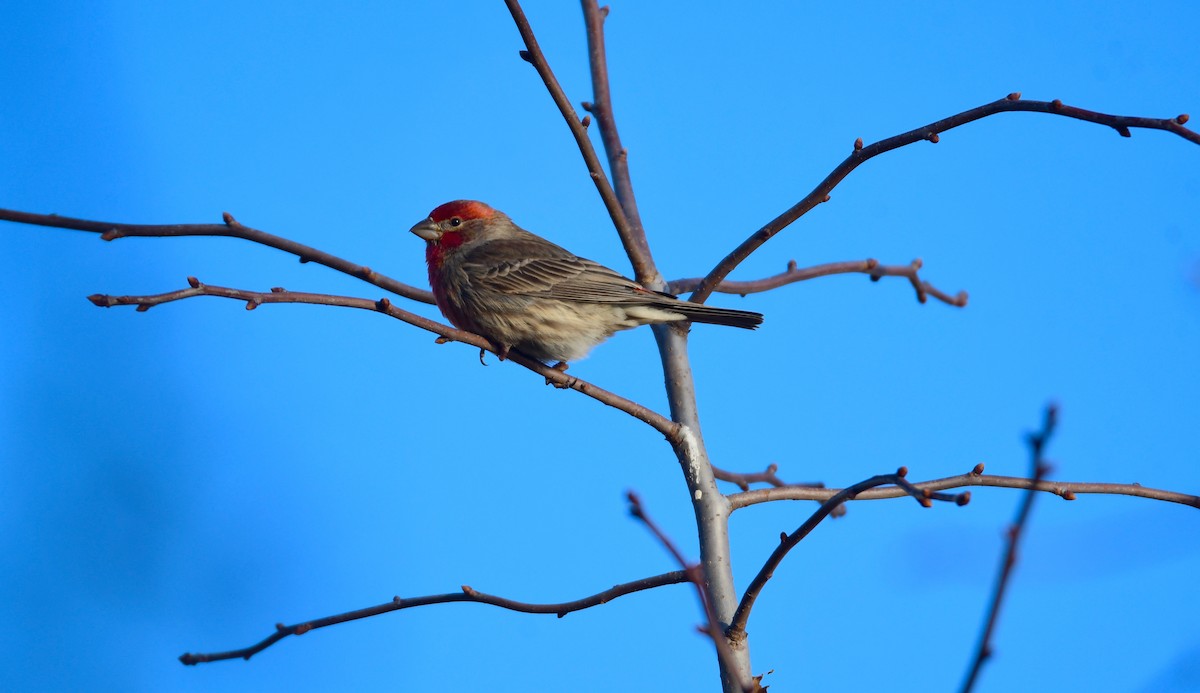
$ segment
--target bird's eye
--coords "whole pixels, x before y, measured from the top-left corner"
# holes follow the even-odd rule
[[[449,222],[452,227],[459,227],[462,223],[462,219],[458,216],[450,218]]]

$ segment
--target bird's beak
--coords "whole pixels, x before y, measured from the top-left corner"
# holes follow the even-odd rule
[[[412,227],[410,232],[429,242],[435,242],[440,239],[442,232],[431,218],[426,218]]]

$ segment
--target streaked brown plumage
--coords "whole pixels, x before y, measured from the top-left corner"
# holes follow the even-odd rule
[[[513,348],[542,361],[564,363],[577,360],[617,331],[642,325],[686,320],[754,329],[762,322],[762,314],[687,302],[668,294],[650,290],[604,266],[576,255],[515,225],[506,215],[481,202],[462,200],[443,204],[410,230],[427,242],[426,255],[430,283],[440,310],[453,325],[489,338],[499,347],[501,359]]]

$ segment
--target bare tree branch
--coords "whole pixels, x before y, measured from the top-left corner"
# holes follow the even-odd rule
[[[569,613],[600,605],[622,596],[645,590],[690,581],[686,571],[679,570],[615,586],[607,590],[578,600],[554,604],[526,603],[486,594],[463,584],[461,592],[410,598],[395,597],[392,601],[337,615],[320,618],[289,626],[278,624],[274,633],[254,645],[240,649],[206,654],[186,653],[179,658],[182,663],[188,665],[232,659],[248,659],[286,637],[292,635],[302,635],[313,630],[394,611],[434,604],[465,602],[487,604],[518,612],[556,615],[560,618]]]
[[[630,513],[642,522],[684,570],[695,588],[705,614],[706,624],[701,630],[711,638],[725,670],[729,672],[740,672],[729,644],[719,625],[704,582],[704,576],[701,565],[690,563],[663,530],[646,513],[639,497],[634,491],[628,491],[627,496],[630,506]],[[756,681],[741,675],[739,685],[744,693],[754,693],[761,690]]]
[[[878,486],[894,485],[896,492],[913,496],[923,507],[930,507],[933,500],[954,502],[959,505],[965,505],[969,500],[969,494],[955,495],[936,493],[921,489],[906,481],[907,469],[902,466],[896,473],[875,476],[834,493],[792,534],[781,534],[780,544],[772,553],[747,588],[727,630],[728,637],[733,641],[738,642],[746,637],[746,626],[750,612],[758,596],[788,552],[807,536],[817,525],[845,501],[854,499],[859,493]]]
[[[277,287],[268,292],[255,292],[203,284],[194,277],[188,277],[189,288],[161,294],[140,296],[118,296],[95,294],[87,298],[99,307],[111,307],[121,305],[135,305],[140,312],[164,303],[200,296],[212,296],[245,301],[247,310],[251,310],[264,303],[303,303],[345,307],[379,312],[439,335],[441,341],[458,341],[495,353],[498,349],[486,338],[442,324],[396,307],[386,297],[376,301],[361,298],[290,291]],[[646,407],[524,355],[513,349],[509,354],[508,359],[546,378],[547,383],[563,389],[572,389],[633,416],[660,431],[670,441],[677,441],[681,435],[679,425]]]
[[[655,266],[637,205],[628,164],[628,150],[622,146],[617,127],[611,97],[605,47],[604,24],[610,8],[599,6],[597,0],[581,0],[589,52],[589,63],[593,86],[593,101],[583,103],[582,107],[595,117],[607,157],[616,196],[629,225],[636,257],[631,257],[639,282],[650,288],[660,288],[661,279]]]
[[[923,265],[921,259],[915,259],[908,265],[880,265],[876,259],[828,263],[799,269],[795,260],[789,261],[786,272],[756,280],[742,281],[724,280],[714,288],[712,292],[744,295],[767,291],[793,283],[836,274],[861,273],[869,275],[873,282],[885,276],[907,277],[913,286],[919,302],[925,303],[929,295],[949,305],[960,307],[967,306],[968,293],[960,290],[954,297],[945,293],[926,281],[920,279],[919,272]],[[668,283],[668,291],[675,294],[697,291],[704,279],[698,277],[674,280]]]
[[[1012,576],[1012,570],[1015,565],[1017,548],[1023,531],[1027,525],[1033,503],[1037,495],[1031,487],[1023,496],[1015,519],[1008,529],[1006,546],[1000,564],[996,581],[981,634],[966,678],[961,689],[962,693],[968,693],[972,690],[984,663],[991,655],[991,639],[995,629],[1005,593]],[[1053,404],[1046,408],[1042,429],[1028,438],[1031,462],[1031,478],[1034,483],[1040,482],[1049,469],[1044,457],[1044,451],[1055,430],[1058,416],[1057,409]]]
[[[1129,128],[1161,129],[1173,133],[1200,145],[1200,134],[1182,126],[1189,120],[1186,114],[1166,119],[1122,116],[1099,113],[1065,105],[1060,102],[1022,101],[1018,92],[1007,97],[934,122],[922,127],[888,138],[864,147],[861,139],[857,140],[850,155],[807,195],[795,205],[755,232],[711,270],[691,296],[691,301],[704,302],[721,282],[747,257],[775,235],[819,204],[829,199],[829,194],[850,172],[869,159],[897,148],[920,141],[938,142],[940,133],[979,119],[1003,112],[1025,111],[1046,113],[1074,118],[1109,126],[1123,136],[1130,136]]]
[[[598,156],[587,134],[587,125],[591,119],[581,120],[553,73],[540,47],[518,0],[504,0],[528,50],[521,51],[521,57],[534,66],[564,118],[579,148],[591,177],[612,220],[633,267],[636,279],[643,284],[653,281],[659,275],[653,264],[643,232],[634,229],[609,181]]]
[[[728,532],[728,504],[718,488],[702,437],[692,371],[687,351],[687,331],[659,324],[653,328],[660,355],[672,420],[680,424],[680,436],[671,442],[692,497],[700,550],[700,567],[703,572],[711,625],[726,624],[736,605],[737,595],[732,572],[732,560]],[[589,47],[589,60],[593,81],[593,103],[583,105],[596,115],[624,217],[633,228],[629,240],[619,226],[626,249],[634,265],[637,279],[645,286],[658,290],[666,287],[653,262],[647,245],[644,254],[638,255],[634,245],[635,238],[645,245],[645,237],[633,192],[628,163],[628,153],[620,143],[611,101],[603,32],[607,8],[600,8],[595,0],[582,0]],[[748,679],[756,685],[759,679],[752,676],[748,649],[744,641],[736,647],[727,641],[718,647],[723,691],[745,691]]]
[[[132,224],[87,220],[56,215],[37,214],[0,208],[0,220],[36,225],[86,231],[101,234],[101,239],[109,241],[125,237],[221,236],[244,239],[298,256],[302,263],[314,262],[362,280],[406,298],[430,304],[434,303],[432,292],[408,285],[376,272],[364,265],[356,264],[312,247],[278,236],[242,225],[227,213],[223,214],[224,224],[183,224],[161,225]]]
[[[913,484],[916,488],[930,491],[969,487],[995,487],[1028,489],[1055,494],[1066,500],[1075,500],[1078,494],[1126,495],[1182,504],[1200,509],[1200,496],[1146,487],[1139,484],[1126,484],[1037,480],[1020,477],[983,475],[984,466],[980,464],[967,474]],[[758,489],[730,495],[731,511],[752,505],[778,500],[790,500],[823,501],[840,492],[840,489],[828,489],[787,486],[779,488]],[[902,490],[891,488],[878,488],[859,493],[853,500],[874,500],[894,498],[906,495]]]

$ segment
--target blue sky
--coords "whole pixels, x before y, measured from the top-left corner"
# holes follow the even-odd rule
[[[715,665],[691,591],[675,586],[555,620],[463,604],[411,610],[287,640],[250,661],[181,667],[178,654],[244,646],[289,623],[403,597],[454,591],[460,584],[525,601],[563,601],[675,567],[624,507],[629,488],[691,556],[696,554],[688,496],[668,446],[647,426],[509,364],[479,366],[475,351],[363,311],[195,299],[143,312],[92,307],[85,295],[155,293],[181,288],[189,274],[211,284],[380,296],[381,291],[269,249],[230,239],[125,239],[107,245],[91,234],[4,224],[0,271],[5,329],[0,332],[0,667],[13,690],[237,691],[438,687],[447,690],[715,690]],[[924,258],[924,276],[949,292],[970,291],[969,308],[917,304],[907,283],[838,276],[717,303],[766,314],[757,333],[698,326],[690,339],[706,440],[718,465],[749,471],[777,462],[784,478],[842,485],[906,464],[915,480],[961,473],[983,460],[991,473],[1025,473],[1023,438],[1051,399],[1062,406],[1062,426],[1049,451],[1057,478],[1200,490],[1196,429],[1200,405],[1200,149],[1168,133],[1139,131],[1126,140],[1106,128],[1043,115],[1007,113],[870,161],[834,191],[832,199],[762,248],[733,277],[754,278],[800,265],[872,257],[889,264]],[[248,225],[311,244],[418,286],[425,281],[421,243],[406,230],[441,201],[478,197],[575,252],[624,270],[629,268],[565,126],[533,70],[516,56],[522,44],[502,3],[255,3],[46,3],[0,7],[0,207],[129,223],[216,222],[226,210]],[[1200,110],[1194,4],[996,3],[676,4],[616,2],[607,26],[614,101],[655,258],[668,278],[700,275],[751,232],[799,199],[847,154],[856,136],[871,142],[1014,92],[1107,112],[1163,117]],[[761,597],[749,625],[754,666],[777,691],[833,688],[943,691],[957,686],[974,643],[1015,492],[977,489],[969,507],[923,510],[907,500],[863,503],[818,530],[789,557]],[[1200,691],[1200,512],[1130,497],[1039,498],[981,690]],[[649,329],[609,341],[571,372],[664,412],[661,375]],[[590,100],[582,19],[574,3],[529,2],[524,9],[572,101]],[[810,504],[782,503],[740,510],[732,519],[735,579],[744,587],[777,540],[808,516]]]

